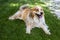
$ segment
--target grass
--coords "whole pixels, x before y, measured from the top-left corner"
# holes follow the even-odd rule
[[[27,0],[29,1],[25,0],[0,0],[0,40],[60,40],[60,20],[59,20],[51,14],[47,7],[45,7],[43,6],[44,9],[46,22],[49,27],[49,29],[50,29],[52,34],[50,35],[46,35],[43,31],[42,29],[34,28],[29,36],[27,33],[26,35],[25,30],[25,23],[21,20],[13,20],[15,21],[8,20],[9,16],[10,16],[16,12],[19,8],[20,6],[27,3],[31,5],[32,6],[44,4],[43,5],[45,4],[37,0],[32,1],[34,0]]]

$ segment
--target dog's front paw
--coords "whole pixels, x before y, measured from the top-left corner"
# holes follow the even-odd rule
[[[49,30],[45,32],[46,34],[51,35],[51,34],[50,30]]]
[[[52,35],[50,34],[52,33],[48,32],[45,34]]]
[[[30,31],[26,31],[26,34],[31,34]]]

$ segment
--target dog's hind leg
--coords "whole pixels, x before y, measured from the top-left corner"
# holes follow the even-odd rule
[[[15,14],[9,17],[10,20],[19,19],[21,15],[21,12],[19,11],[18,10]]]

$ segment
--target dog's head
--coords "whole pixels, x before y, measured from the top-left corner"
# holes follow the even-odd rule
[[[34,6],[36,7],[32,8],[32,13],[39,17],[39,18],[43,16],[44,15],[44,11],[43,11],[42,7],[38,6]]]

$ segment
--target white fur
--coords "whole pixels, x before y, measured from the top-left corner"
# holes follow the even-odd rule
[[[29,20],[30,21],[31,25],[29,25],[27,24],[27,27],[26,27],[26,33],[30,34],[31,29],[32,30],[32,28],[38,27],[38,28],[42,28],[45,33],[50,35],[51,33],[49,32],[48,26],[46,24],[43,16],[41,19],[38,20],[37,18],[34,18],[34,20]],[[27,22],[26,23],[27,23]]]
[[[34,28],[35,27],[42,28],[45,33],[50,35],[51,33],[49,31],[47,24],[45,23],[45,19],[43,15],[42,18],[38,19],[35,15],[34,18],[35,19],[31,19],[28,15],[26,21],[25,19],[26,27],[26,33],[30,34],[33,27]],[[16,17],[17,16],[17,17],[18,20],[19,19],[23,19],[20,17],[18,17],[17,15],[18,15],[22,13],[19,11],[18,11],[12,16],[8,18],[10,19],[16,19],[15,16]],[[36,7],[40,10],[42,8],[38,7]],[[38,13],[39,15],[39,12]]]

